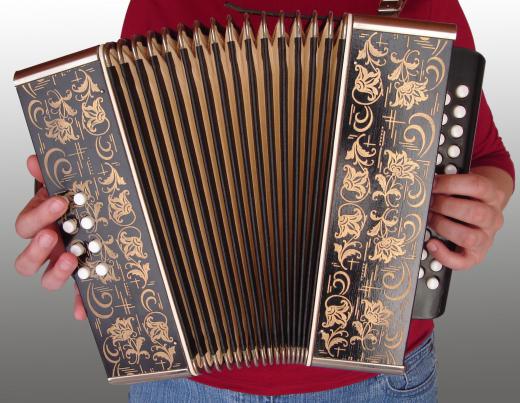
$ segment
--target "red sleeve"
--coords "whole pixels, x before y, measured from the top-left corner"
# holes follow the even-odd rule
[[[495,125],[491,111],[484,95],[481,100],[475,143],[474,145],[472,166],[494,166],[502,169],[508,173],[514,180],[515,176],[514,166],[509,153],[506,149]],[[458,0],[444,0],[442,1],[433,1],[431,20],[442,22],[451,22],[457,24],[457,38],[455,42],[455,46],[468,48],[474,50],[475,46],[474,40],[469,25]]]

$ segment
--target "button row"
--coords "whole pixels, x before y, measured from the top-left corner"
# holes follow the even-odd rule
[[[76,219],[72,218],[67,220],[62,223],[62,228],[64,232],[71,235],[76,233],[78,230],[78,223]],[[79,222],[80,227],[86,230],[89,230],[93,228],[95,224],[95,222],[93,218],[89,216],[81,218],[80,223]]]
[[[456,88],[455,93],[456,97],[461,99],[466,98],[469,94],[470,90],[468,86],[464,85],[460,85]],[[449,93],[447,93],[446,96],[445,100],[445,104],[446,106],[450,104],[452,99]]]
[[[100,263],[96,265],[94,270],[96,274],[100,277],[104,277],[108,274],[109,268],[107,264],[103,263]],[[77,273],[78,277],[82,280],[84,280],[88,279],[91,275],[91,269],[85,266],[83,266],[78,269]]]

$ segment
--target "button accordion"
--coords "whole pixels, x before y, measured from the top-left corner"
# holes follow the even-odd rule
[[[296,364],[401,374],[410,318],[432,318],[444,312],[450,271],[430,258],[423,247],[427,218],[434,174],[468,171],[484,64],[481,55],[453,47],[455,26],[385,17],[346,16],[338,19],[313,16],[305,25],[299,15],[288,25],[282,16],[270,32],[264,18],[255,32],[246,17],[239,32],[230,20],[224,28],[213,21],[208,29],[201,25],[105,44],[15,73],[15,82],[49,195],[67,196],[71,207],[60,223],[66,247],[81,263],[74,274],[110,383],[129,383],[245,366]]]

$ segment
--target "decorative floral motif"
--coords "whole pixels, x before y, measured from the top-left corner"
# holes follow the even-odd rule
[[[384,262],[384,263],[388,263],[397,257],[402,256],[405,254],[403,247],[405,239],[403,238],[397,238],[389,236],[391,237],[382,238],[375,243],[375,247],[374,254],[370,256],[370,259],[375,260],[380,260]]]
[[[380,49],[375,46],[372,41],[375,37],[377,33],[373,33],[365,42],[363,48],[359,50],[356,60],[364,64],[356,64],[355,69],[357,73],[352,92],[353,97],[360,105],[370,105],[376,102],[383,94],[383,85],[380,68],[386,64],[386,59],[384,59],[388,52],[387,48]]]
[[[342,205],[338,211],[338,223],[339,231],[335,233],[335,238],[344,238],[348,235],[350,235],[354,238],[359,238],[360,234],[366,220],[365,214],[362,209],[357,206],[354,206],[347,204]]]
[[[391,55],[391,61],[397,65],[393,72],[388,77],[388,79],[395,82],[394,86],[396,90],[395,99],[390,105],[394,107],[403,107],[408,110],[428,99],[427,91],[428,79],[426,78],[421,81],[411,79],[418,76],[417,68],[420,64],[419,53],[417,50],[412,50],[408,49],[403,57],[400,59],[394,51]]]
[[[92,134],[98,135],[107,133],[108,127],[107,121],[108,122],[105,110],[102,108],[101,104],[103,100],[100,96],[93,101],[92,106],[85,103],[82,104],[82,112],[83,110],[82,121],[83,125],[88,132]],[[97,130],[101,125],[101,129]]]
[[[168,331],[168,327],[166,318],[161,314],[156,313],[147,315],[143,323],[146,331],[149,336],[151,340],[154,344],[160,342],[172,343],[174,341],[173,338],[169,337]],[[161,316],[155,319],[155,321],[153,316]]]
[[[397,178],[402,180],[407,179],[411,180],[413,182],[415,178],[416,172],[420,166],[414,161],[408,157],[406,151],[396,153],[386,149],[384,153],[388,155],[387,168],[390,173]]]
[[[46,136],[57,141],[62,144],[64,144],[70,141],[78,140],[78,136],[74,133],[74,129],[72,125],[72,120],[67,120],[64,118],[57,118],[50,121],[45,121],[47,131]]]
[[[100,184],[107,187],[102,188],[103,193],[112,194],[120,190],[120,186],[126,185],[126,181],[118,172],[112,164],[106,163],[104,164],[108,169],[108,175],[103,179],[98,179]]]
[[[115,323],[107,329],[107,333],[111,336],[113,343],[122,342],[127,342],[131,338],[137,335],[133,327],[132,322],[134,318],[130,317],[125,319],[121,318],[117,318]]]
[[[147,257],[147,253],[143,249],[143,244],[141,236],[141,232],[135,227],[126,227],[120,231],[117,242],[120,248],[124,254],[126,259],[131,260],[134,258],[139,258],[144,259]]]
[[[136,217],[135,216],[134,210],[132,205],[128,198],[129,194],[129,190],[125,189],[117,195],[108,195],[109,207],[109,214],[111,218],[116,224],[121,225],[130,225],[134,223]]]
[[[55,118],[44,118],[46,130],[46,136],[51,139],[53,139],[62,144],[65,144],[70,141],[74,141],[80,138],[75,134],[73,124],[73,117],[77,115],[77,111],[68,103],[72,98],[72,94],[70,90],[66,91],[65,96],[62,96],[57,90],[53,89],[48,92],[49,98],[46,100],[50,110],[50,116],[58,116]]]
[[[374,71],[370,71],[365,67],[361,65],[356,65],[355,69],[358,73],[358,74],[355,80],[354,88],[358,93],[362,93],[367,95],[366,101],[363,101],[369,104],[374,102],[382,95],[383,87],[381,77],[381,71],[378,69]]]
[[[147,263],[142,264],[139,262],[135,262],[131,261],[126,264],[125,267],[127,271],[127,278],[137,277],[141,279],[143,283],[142,287],[144,288],[148,282],[148,274],[150,270],[150,265]]]
[[[369,189],[369,178],[368,171],[365,169],[357,171],[352,165],[348,164],[344,166],[345,175],[343,179],[343,184],[342,193],[344,194],[347,192],[356,194],[355,200],[359,200],[363,199],[366,195]],[[349,198],[344,196],[347,200]]]
[[[368,323],[369,323],[375,326],[388,326],[389,324],[388,320],[392,314],[392,313],[389,309],[385,307],[381,300],[378,300],[374,302],[367,300],[363,300],[364,306],[365,308],[364,315]]]
[[[325,312],[326,321],[322,325],[323,327],[328,328],[336,325],[342,328],[345,328],[352,313],[352,305],[350,301],[346,298],[342,296],[337,296],[333,295],[327,299],[325,305],[326,305]],[[333,299],[337,299],[336,300],[332,302]]]

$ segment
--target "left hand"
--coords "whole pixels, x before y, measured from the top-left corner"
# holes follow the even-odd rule
[[[434,258],[447,267],[457,270],[466,270],[482,262],[486,256],[493,243],[495,235],[502,226],[504,221],[502,211],[508,199],[508,195],[500,186],[498,181],[494,181],[485,170],[481,173],[473,172],[469,174],[445,175],[437,175],[433,190],[429,218],[429,226],[439,235],[458,245],[457,250],[451,251],[439,239],[431,239],[427,244],[427,248]]]

